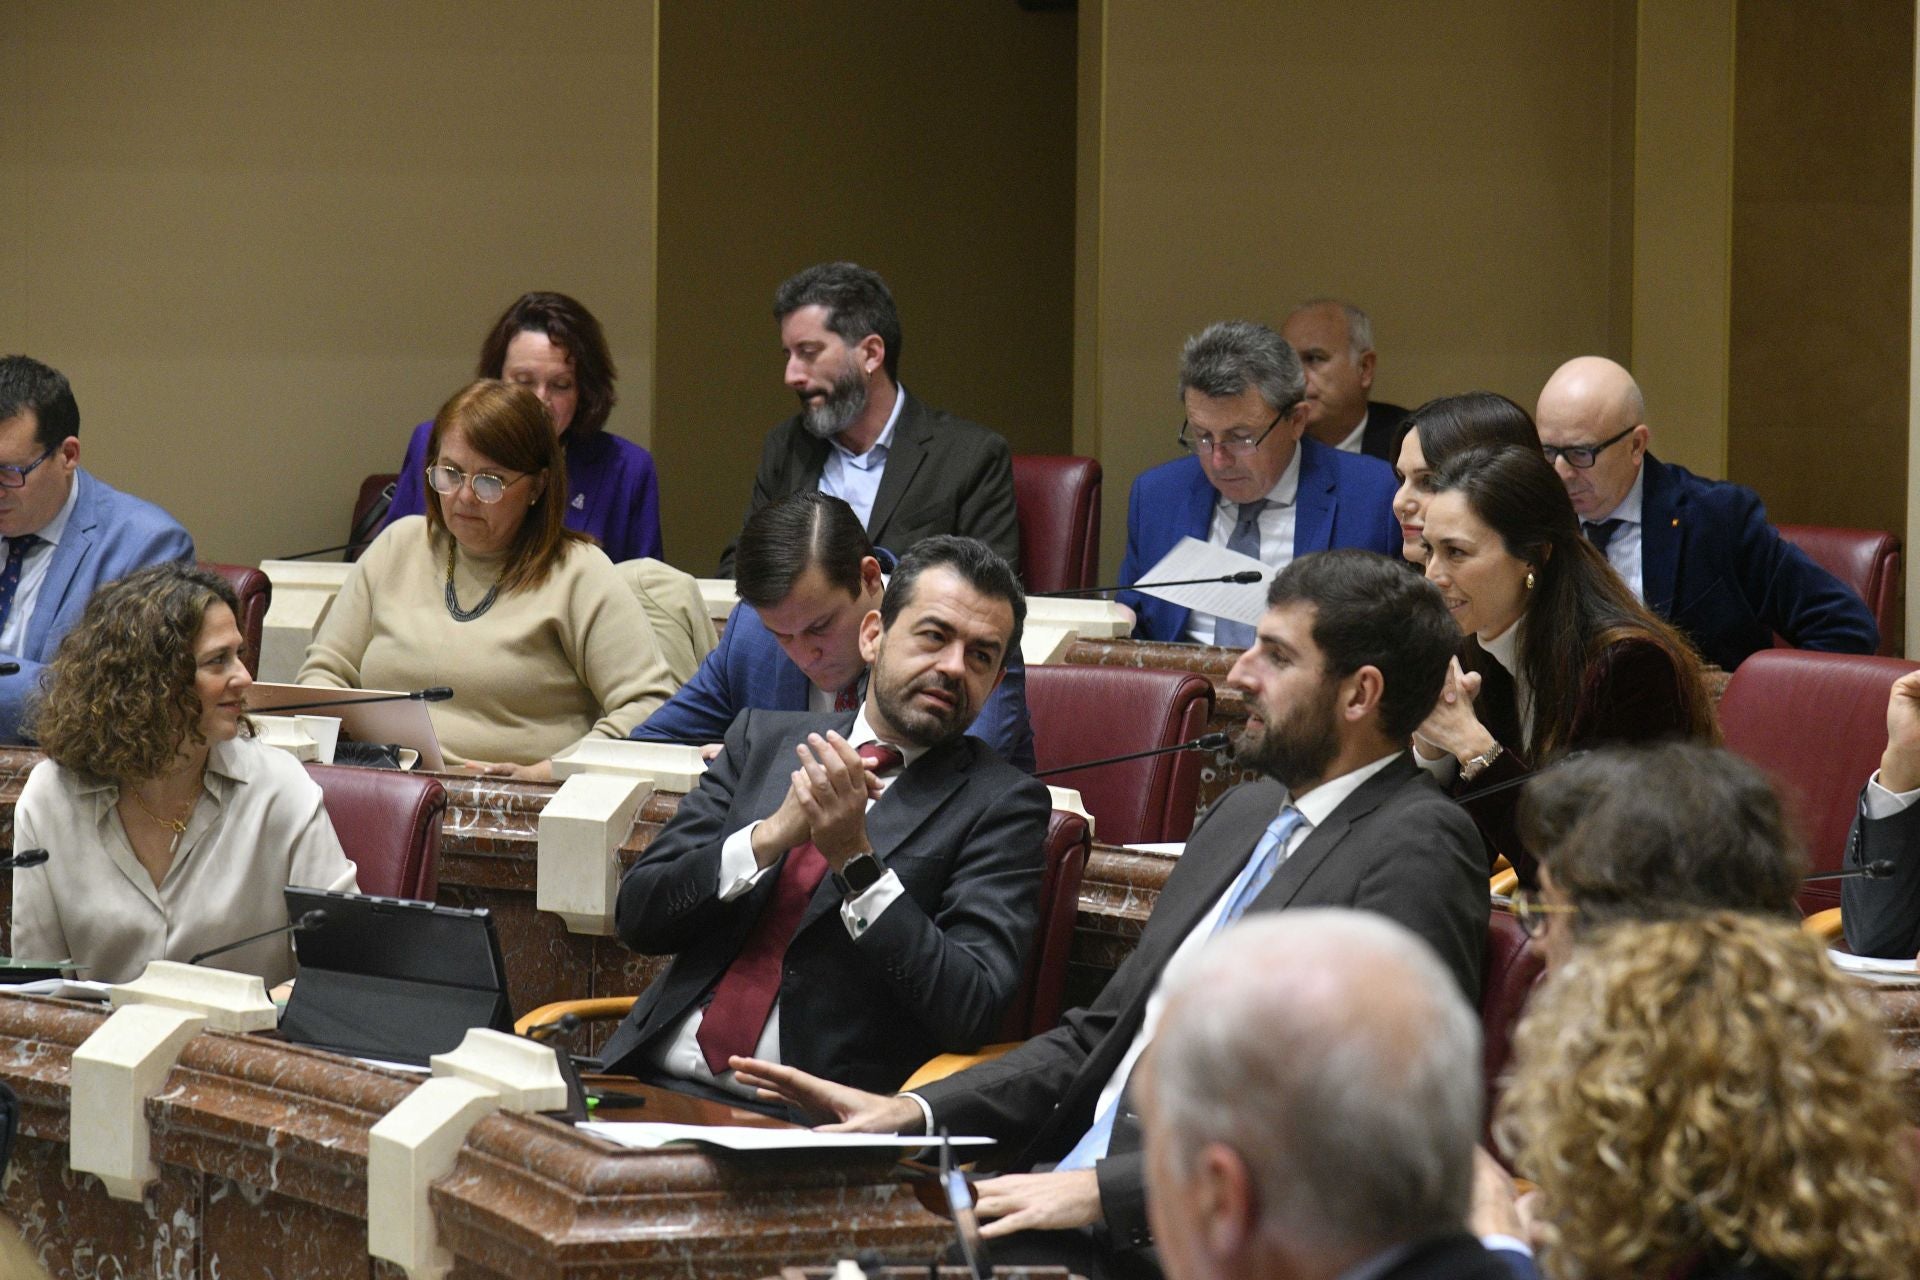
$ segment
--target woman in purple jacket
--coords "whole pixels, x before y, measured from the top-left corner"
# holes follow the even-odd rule
[[[564,516],[566,527],[593,537],[614,562],[645,557],[663,559],[657,474],[649,451],[603,429],[616,400],[615,370],[599,321],[577,300],[553,291],[524,293],[498,320],[484,341],[477,375],[527,386],[541,399],[564,446],[569,487]],[[413,432],[385,521],[425,512],[426,449],[432,422],[424,422]]]

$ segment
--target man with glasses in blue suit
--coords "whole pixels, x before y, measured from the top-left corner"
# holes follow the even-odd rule
[[[1778,534],[1757,494],[1743,486],[1704,478],[1652,456],[1643,395],[1628,370],[1610,359],[1590,356],[1571,359],[1553,374],[1540,394],[1535,418],[1545,453],[1559,474],[1588,535],[1640,600],[1689,636],[1706,660],[1730,672],[1756,650],[1771,647],[1776,632],[1797,648],[1871,655],[1880,640],[1872,614],[1857,594]]]
[[[96,588],[147,565],[171,560],[193,562],[195,549],[187,532],[161,508],[116,490],[80,468],[79,413],[69,383],[60,372],[24,355],[0,357],[0,536],[7,548],[0,570],[0,659],[18,665],[13,673],[0,676],[0,740],[17,743],[41,668],[79,616]]]
[[[1303,435],[1308,417],[1305,376],[1296,352],[1279,334],[1261,324],[1240,321],[1216,323],[1184,345],[1179,386],[1185,413],[1178,440],[1187,455],[1144,472],[1134,483],[1129,500],[1127,544],[1120,581],[1136,584],[1185,536],[1255,557],[1274,571],[1311,552],[1359,547],[1398,557],[1402,536],[1390,506],[1396,483],[1391,469],[1377,458],[1345,453]],[[1129,590],[1117,598],[1136,612],[1136,638],[1247,648],[1254,628]]]

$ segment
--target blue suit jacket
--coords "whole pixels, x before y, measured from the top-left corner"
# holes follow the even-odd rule
[[[1644,599],[1648,607],[1688,634],[1706,660],[1730,672],[1752,653],[1772,646],[1775,631],[1797,647],[1834,652],[1872,654],[1878,646],[1877,626],[1863,599],[1777,534],[1757,494],[1744,486],[1704,479],[1679,466],[1660,462],[1648,454],[1644,466],[1642,546]]]
[[[4,655],[20,663],[19,673],[0,678],[0,738],[16,743],[22,741],[21,727],[29,699],[37,690],[41,671],[66,633],[77,623],[89,599],[97,588],[147,565],[171,560],[191,563],[196,556],[190,536],[172,517],[155,505],[116,490],[81,469],[75,475],[79,497],[35,600],[23,652]]]
[[[719,743],[739,712],[748,708],[793,711],[808,711],[811,683],[798,666],[784,653],[755,610],[743,603],[736,605],[726,622],[719,644],[706,658],[692,679],[629,735],[642,740],[675,739]],[[1007,761],[1030,774],[1035,768],[1033,736],[1024,695],[1024,668],[1017,652],[1011,655],[1006,675],[987,700],[967,733],[991,746]]]
[[[1401,533],[1391,505],[1396,483],[1391,468],[1377,458],[1347,454],[1303,437],[1299,444],[1301,459],[1296,505],[1294,557],[1336,548],[1363,548],[1398,558],[1401,552]],[[1207,542],[1217,495],[1196,458],[1190,455],[1151,469],[1136,479],[1129,495],[1127,544],[1119,581],[1135,583],[1185,535]],[[1189,610],[1161,599],[1124,591],[1117,598],[1137,613],[1136,638],[1178,642],[1187,626]]]

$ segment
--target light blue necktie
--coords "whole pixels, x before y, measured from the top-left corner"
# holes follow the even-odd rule
[[[1237,920],[1270,882],[1280,863],[1287,843],[1295,830],[1305,822],[1304,815],[1289,803],[1268,826],[1245,867],[1228,891],[1227,905],[1215,926],[1215,933]],[[1126,1095],[1123,1087],[1066,1156],[1055,1167],[1057,1171],[1089,1169],[1107,1153],[1120,1101]]]
[[[1262,499],[1255,502],[1238,504],[1238,515],[1236,523],[1226,544],[1227,549],[1249,556],[1257,560],[1261,558],[1259,515],[1271,505],[1267,499]],[[1252,646],[1256,629],[1242,622],[1221,618],[1215,621],[1214,645],[1243,650]]]

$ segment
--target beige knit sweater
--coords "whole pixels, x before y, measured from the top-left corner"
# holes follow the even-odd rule
[[[466,623],[453,619],[444,601],[447,533],[430,534],[425,516],[399,519],[379,536],[350,573],[308,652],[296,681],[309,685],[403,691],[444,684],[453,687],[454,698],[428,707],[448,761],[538,763],[585,737],[622,737],[673,693],[673,686],[648,619],[636,597],[598,546],[574,542],[542,586],[500,595],[485,614]],[[482,557],[458,552],[454,580],[460,606],[472,610],[495,582],[505,556]]]

